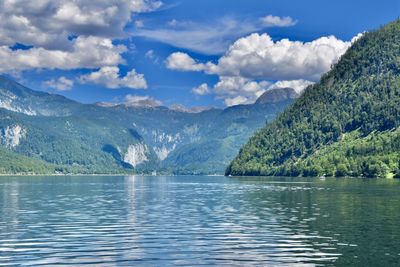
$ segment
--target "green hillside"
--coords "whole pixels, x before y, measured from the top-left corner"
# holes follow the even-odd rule
[[[42,161],[24,156],[18,154],[0,147],[0,174],[10,174],[31,173],[50,174],[55,173],[55,167]]]
[[[356,41],[335,66],[321,78],[320,82],[307,88],[300,98],[274,121],[256,134],[241,150],[225,172],[229,175],[276,175],[303,176],[332,175],[341,176],[345,175],[379,177],[390,177],[398,174],[400,159],[399,135],[400,117],[400,19],[372,32],[365,33],[363,37]]]
[[[18,173],[75,173],[98,174],[133,173],[150,173],[155,172],[169,174],[223,174],[226,167],[242,146],[255,131],[263,127],[266,121],[272,121],[279,112],[294,101],[296,95],[290,94],[290,90],[275,90],[272,95],[265,94],[263,98],[264,103],[236,106],[225,109],[212,109],[196,113],[173,110],[165,107],[134,107],[123,105],[108,107],[78,103],[61,96],[31,90],[3,76],[0,76],[0,148],[12,155],[9,160],[0,163],[3,173],[15,173],[14,167],[18,166]],[[46,167],[33,169],[31,161]],[[19,161],[18,156],[23,157]],[[11,164],[15,160],[15,165]]]

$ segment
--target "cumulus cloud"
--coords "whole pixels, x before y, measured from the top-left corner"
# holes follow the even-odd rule
[[[297,20],[295,20],[288,16],[284,17],[275,16],[271,15],[268,15],[260,19],[265,27],[288,27],[293,26],[297,24]]]
[[[230,46],[226,52],[216,63],[210,62],[198,62],[187,54],[179,52],[173,53],[167,58],[166,67],[170,69],[181,71],[201,71],[207,74],[219,75],[220,80],[211,90],[218,98],[225,99],[225,104],[230,105],[238,103],[251,103],[266,90],[272,88],[291,87],[300,92],[309,85],[320,79],[321,75],[329,70],[340,58],[355,40],[360,37],[356,37],[351,41],[342,41],[333,36],[322,37],[310,42],[302,42],[285,39],[275,41],[267,34],[255,33],[239,39]]]
[[[98,70],[87,75],[80,76],[80,81],[83,83],[92,83],[102,85],[108,88],[113,89],[121,88],[140,89],[147,89],[147,83],[145,79],[143,74],[138,74],[135,69],[133,69],[127,73],[124,77],[120,77],[119,68],[114,66],[106,66],[108,67],[103,67]]]
[[[175,52],[177,53],[172,53],[166,60],[166,66],[167,68],[172,70],[187,71],[200,71],[205,70],[205,66],[206,65],[197,63],[194,59],[187,54],[185,53],[179,52]]]
[[[17,73],[21,71],[32,69],[56,69],[67,70],[84,68],[91,69],[114,66],[126,63],[121,55],[128,50],[124,45],[114,45],[113,40],[117,38],[125,39],[128,35],[125,31],[125,26],[131,22],[136,13],[149,12],[161,7],[162,2],[155,0],[125,0],[115,1],[93,0],[33,0],[29,1],[19,0],[2,0],[0,4],[0,60],[0,72],[7,73]],[[24,45],[22,49],[17,49],[16,43]],[[143,88],[143,79],[139,79]],[[132,84],[126,81],[128,87]]]
[[[237,76],[256,79],[279,80],[291,80],[304,79],[313,81],[317,81],[323,73],[329,70],[332,65],[338,61],[340,57],[349,47],[352,43],[340,40],[333,36],[326,37],[322,37],[310,42],[291,41],[286,39],[274,42],[268,34],[261,34],[255,33],[245,37],[241,38],[231,45],[226,53],[219,59],[217,65],[211,62],[205,63],[199,63],[185,53],[178,52],[171,54],[167,61],[167,67],[171,69],[185,71],[204,71],[209,74],[216,74],[222,76]]]
[[[259,96],[260,96],[270,87],[271,83],[267,81],[256,81],[249,79],[237,76],[233,77],[225,76],[221,76],[219,82],[213,86],[213,91],[216,95],[218,99],[223,99],[226,106],[230,106],[240,104],[249,104],[254,103]]]
[[[301,93],[304,89],[310,85],[314,84],[314,82],[309,81],[302,79],[298,80],[284,81],[278,81],[276,82],[267,89],[286,88],[294,88],[297,93]]]
[[[349,47],[352,43],[340,40],[333,36],[326,37],[322,37],[310,42],[291,41],[286,39],[274,42],[268,34],[259,34],[255,33],[243,38],[241,38],[230,47],[224,56],[219,59],[217,64],[210,67],[207,72],[223,75],[239,76],[243,77],[252,78],[274,80],[289,80],[304,79],[313,81],[317,81],[323,73],[329,70],[332,64],[336,63]]]
[[[124,100],[124,104],[127,106],[136,107],[157,107],[162,105],[162,102],[153,98],[149,96],[143,96],[131,95],[127,95]]]
[[[110,66],[124,63],[121,53],[126,52],[126,47],[123,45],[114,45],[110,39],[90,36],[91,37],[85,37],[81,36],[71,41],[72,45],[71,51],[53,50],[47,50],[43,48],[33,48],[25,50],[14,50],[6,46],[0,46],[0,72],[21,71],[31,69],[54,69],[69,70],[79,68],[96,68],[104,66]]]
[[[257,95],[261,95],[266,88],[271,84],[266,81],[261,81],[259,82],[248,79],[241,77],[228,77],[222,76],[219,81],[214,87],[215,92],[220,95],[224,94],[229,95],[237,95],[237,93],[241,93],[247,96]]]
[[[124,28],[132,19],[132,15],[136,13],[148,12],[158,8],[163,4],[159,1],[145,0],[125,0],[115,1],[93,0],[33,0],[29,1],[19,0],[5,0],[0,2],[0,16],[2,19],[0,22],[0,45],[5,45],[10,46],[16,43],[21,43],[27,45],[41,46],[48,49],[51,48],[60,47],[62,42],[68,46],[68,36],[73,35],[97,36],[111,38],[124,36]]]
[[[210,90],[207,84],[205,83],[204,83],[199,86],[192,89],[192,93],[196,94],[197,95],[205,95],[211,92],[210,91]]]
[[[126,0],[124,1],[127,2],[132,13],[138,13],[149,12],[158,9],[163,5],[163,2],[161,1],[147,0],[130,0],[126,1]]]
[[[52,79],[44,82],[43,85],[46,87],[55,89],[60,91],[64,91],[71,90],[74,85],[74,81],[67,78],[63,76],[62,76],[57,79]]]

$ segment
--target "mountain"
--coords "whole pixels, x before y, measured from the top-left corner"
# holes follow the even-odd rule
[[[226,167],[237,153],[242,145],[248,140],[255,131],[263,127],[267,121],[271,121],[287,106],[293,102],[292,100],[287,100],[279,103],[264,105],[265,104],[243,105],[234,106],[223,110],[209,110],[198,114],[198,118],[194,117],[189,120],[193,125],[185,129],[194,134],[191,140],[173,150],[163,162],[163,166],[178,174],[200,174],[223,173]]]
[[[34,91],[19,84],[5,77],[0,75],[0,108],[32,116],[38,115],[41,116],[66,116],[72,113],[72,110],[81,105],[76,102],[59,95],[50,94],[43,92]]]
[[[265,104],[276,103],[289,100],[293,100],[299,97],[299,94],[292,88],[275,88],[277,89],[272,89],[268,90],[262,95],[257,99],[256,104]]]
[[[182,105],[178,104],[175,104],[169,107],[170,111],[171,110],[182,112],[191,113],[200,113],[200,112],[212,109],[213,108],[207,107],[196,107],[188,108]]]
[[[357,41],[352,46],[332,69],[322,77],[319,83],[308,87],[296,102],[278,116],[276,120],[255,134],[242,149],[226,170],[226,175],[249,175],[330,176],[348,176],[387,177],[400,176],[400,44],[400,19],[375,31],[366,33]]]
[[[68,99],[62,96],[35,91],[25,87],[6,77],[0,75],[0,158],[7,159],[0,162],[0,173],[150,173],[154,171],[169,174],[207,174],[222,173],[241,147],[255,131],[263,127],[267,120],[272,121],[279,112],[292,103],[292,99],[284,98],[280,101],[237,106],[224,109],[207,109],[197,108],[192,110],[176,106],[170,108],[154,105],[110,105],[106,103],[82,104]]]
[[[67,173],[113,173],[130,172],[134,168],[126,168],[132,148],[140,144],[141,140],[131,128],[121,126],[114,114],[108,114],[99,109],[92,110],[88,107],[83,106],[78,109],[71,109],[71,114],[63,116],[33,116],[0,109],[0,139],[2,147],[17,154],[26,156],[32,159],[43,161],[43,163],[57,166],[56,172]]]

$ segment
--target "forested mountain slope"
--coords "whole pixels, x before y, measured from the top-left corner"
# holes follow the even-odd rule
[[[294,96],[283,91],[281,96],[278,90],[270,101],[265,96],[266,103],[236,106],[225,109],[211,109],[196,113],[175,110],[164,107],[134,107],[123,105],[108,107],[79,103],[61,96],[31,90],[6,77],[0,76],[0,157],[7,160],[0,161],[0,173],[123,173],[150,173],[154,171],[170,174],[222,174],[239,149],[256,130],[264,126],[266,121],[272,121],[279,112],[294,101]]]
[[[399,140],[400,112],[400,19],[375,31],[366,33],[346,52],[332,70],[323,76],[320,82],[307,88],[300,98],[286,110],[273,122],[260,131],[240,150],[239,154],[226,170],[226,175],[279,175],[300,176],[333,175],[337,176],[350,175],[355,176],[386,177],[399,176],[400,150]]]

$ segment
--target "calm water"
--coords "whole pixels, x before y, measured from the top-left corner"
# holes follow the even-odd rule
[[[395,266],[400,264],[400,180],[328,179],[324,181],[315,179],[260,178],[186,177],[0,177],[0,265],[48,266],[61,265],[89,265],[112,266],[220,265],[313,266]]]

